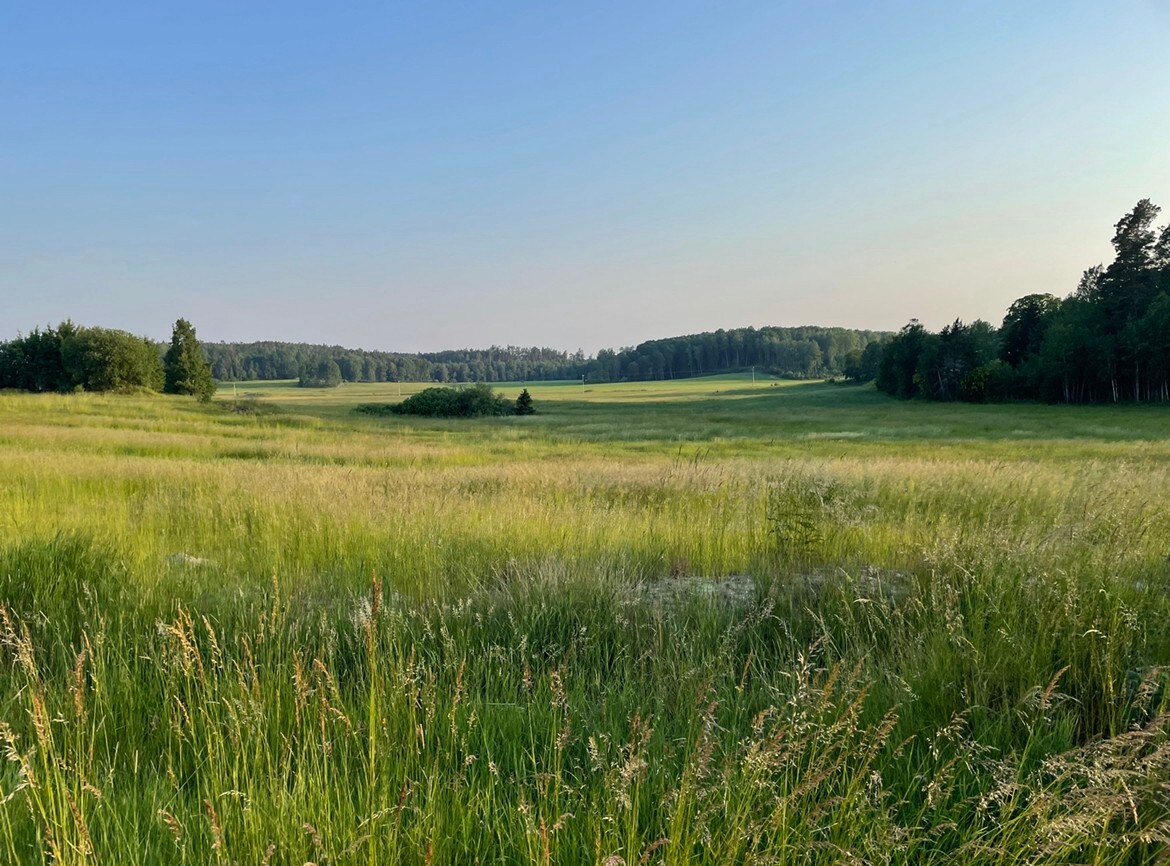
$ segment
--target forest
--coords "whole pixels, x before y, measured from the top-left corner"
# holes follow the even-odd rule
[[[258,381],[302,378],[308,372],[314,381],[320,378],[319,371],[330,361],[337,365],[343,382],[420,382],[524,381],[579,378],[587,360],[581,352],[574,354],[547,348],[498,347],[482,350],[469,349],[420,354],[399,353],[300,343],[264,341],[251,343],[209,343],[204,346],[215,377],[222,381]]]
[[[914,319],[884,346],[876,373],[877,388],[898,397],[979,402],[1018,399],[1073,403],[1170,401],[1170,225],[1153,228],[1161,208],[1144,198],[1114,226],[1114,262],[1086,270],[1074,292],[1062,299],[1050,294],[1030,294],[1013,302],[998,330],[985,321],[955,322],[934,334]]]
[[[703,374],[738,372],[757,367],[760,372],[798,379],[846,375],[848,358],[889,334],[824,327],[766,327],[725,330],[651,341],[618,350],[603,349],[594,357],[546,348],[510,346],[410,354],[288,342],[202,343],[202,349],[214,378],[220,381],[298,380],[307,387],[331,387],[346,382],[476,382],[543,381],[585,378],[591,382],[679,379]],[[139,387],[156,390],[161,387],[154,356],[161,358],[166,346],[120,331],[98,328],[80,328],[68,321],[57,327],[35,328],[27,334],[0,345],[0,388],[34,391],[111,390]],[[101,339],[110,349],[92,356],[88,373],[66,372],[70,344],[80,332],[83,344]],[[116,357],[136,358],[135,363],[112,360]]]
[[[847,355],[889,335],[881,332],[807,326],[790,328],[771,327],[722,330],[644,342],[634,347],[600,350],[595,357],[587,357],[581,350],[571,353],[545,348],[511,346],[406,354],[286,342],[216,343],[205,345],[215,378],[225,381],[296,379],[311,370],[313,381],[319,381],[318,369],[329,360],[337,364],[344,382],[426,381],[445,382],[541,381],[579,378],[599,382],[675,379],[707,374],[743,371],[752,367],[788,378],[811,378],[844,374]]]
[[[600,382],[673,379],[718,373],[740,372],[755,366],[760,372],[795,379],[841,376],[852,353],[861,352],[870,344],[889,337],[885,332],[806,326],[788,327],[738,328],[649,341],[621,351],[601,350],[587,366],[587,379]]]

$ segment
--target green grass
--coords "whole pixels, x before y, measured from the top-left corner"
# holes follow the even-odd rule
[[[9,758],[0,770],[0,861],[16,863],[950,863],[1154,863],[1165,851],[1170,816],[1167,673],[1170,644],[1170,411],[1156,407],[965,406],[892,402],[867,388],[730,376],[661,383],[529,383],[538,416],[442,421],[360,416],[353,405],[399,399],[397,384],[312,390],[281,382],[225,386],[210,407],[176,398],[0,395],[0,732]]]

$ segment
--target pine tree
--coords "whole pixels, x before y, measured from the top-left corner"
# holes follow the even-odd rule
[[[533,406],[533,401],[527,389],[523,389],[516,401],[516,406],[515,411],[516,415],[530,415],[535,414],[535,410]]]
[[[206,402],[210,400],[216,389],[209,364],[204,355],[196,336],[195,328],[185,319],[178,319],[174,326],[171,345],[164,358],[165,376],[165,392],[195,396],[201,401]]]

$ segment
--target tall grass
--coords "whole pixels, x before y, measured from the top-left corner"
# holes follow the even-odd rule
[[[863,393],[776,390],[727,439],[713,433],[735,402],[693,401],[685,413],[631,399],[631,436],[613,437],[606,404],[544,402],[538,424],[368,422],[339,415],[236,414],[168,399],[0,396],[0,741],[0,860],[16,863],[890,863],[1148,863],[1166,855],[1170,826],[1170,571],[1167,446],[1139,422],[1133,435],[1074,435],[1095,413],[1024,406],[1016,423],[1061,430],[1050,440],[971,435],[981,416],[939,416],[953,434],[856,441],[806,435],[815,404],[826,404],[822,433],[874,426],[878,407]],[[670,435],[648,435],[661,412],[671,419]]]

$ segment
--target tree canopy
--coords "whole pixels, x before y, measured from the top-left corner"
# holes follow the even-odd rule
[[[1012,303],[998,331],[982,321],[966,325],[958,320],[934,335],[914,319],[885,346],[876,378],[878,388],[896,396],[975,400],[1023,398],[1070,402],[1170,401],[1170,224],[1156,230],[1153,223],[1161,209],[1145,198],[1116,223],[1113,240],[1114,262],[1086,269],[1076,289],[1063,300],[1047,294],[1029,294]]]
[[[313,367],[306,367],[302,372],[299,378],[300,387],[331,388],[340,386],[343,380],[342,372],[336,361],[327,358],[320,361]]]
[[[191,395],[205,402],[211,399],[216,389],[209,364],[196,337],[196,330],[187,320],[180,318],[174,325],[170,347],[164,356],[165,390],[169,393]]]
[[[161,390],[164,383],[163,365],[158,345],[149,339],[118,330],[95,327],[79,327],[66,320],[56,328],[36,329],[25,336],[0,344],[0,388],[12,388],[37,392],[82,390],[93,391],[123,390],[137,388]]]
[[[844,375],[847,356],[889,336],[881,332],[807,326],[792,328],[769,327],[722,330],[649,341],[619,350],[603,349],[592,359],[580,351],[569,353],[546,348],[509,346],[415,354],[372,351],[331,346],[281,342],[204,344],[216,379],[230,381],[292,379],[301,377],[304,370],[315,371],[323,361],[333,360],[345,382],[413,381],[447,383],[557,380],[585,377],[588,381],[599,382],[685,378],[698,375],[743,371],[754,366],[765,372],[796,378]]]

